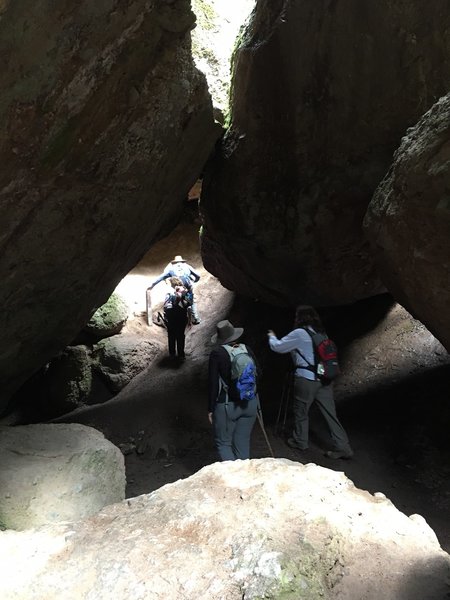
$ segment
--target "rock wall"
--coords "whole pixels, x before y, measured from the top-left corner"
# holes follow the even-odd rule
[[[450,557],[441,549],[434,533],[419,515],[405,516],[381,493],[373,495],[355,488],[345,475],[312,464],[304,465],[280,458],[219,463],[206,467],[191,477],[163,487],[149,495],[143,495],[106,508],[90,519],[73,524],[48,527],[26,532],[0,532],[0,558],[4,573],[0,581],[0,596],[6,600],[66,599],[75,600],[82,598],[134,600],[198,600],[247,600],[288,598],[306,600],[443,600],[449,592]]]
[[[204,265],[228,288],[283,306],[306,302],[324,306],[348,303],[380,292],[383,288],[373,262],[370,247],[362,231],[362,221],[372,194],[388,169],[403,134],[450,86],[450,11],[447,1],[437,0],[424,18],[421,0],[336,0],[275,0],[257,3],[255,18],[242,38],[235,59],[233,88],[232,124],[209,169],[203,185],[201,207],[205,222],[202,246]]]
[[[188,0],[134,0],[68,1],[63,3],[18,0],[0,3],[0,54],[3,58],[0,80],[0,265],[2,321],[0,352],[0,410],[20,383],[73,339],[97,307],[105,302],[120,279],[136,264],[150,245],[173,225],[181,211],[182,201],[201,170],[219,132],[213,122],[211,101],[204,78],[193,66],[190,48],[190,32],[195,20]]]
[[[414,315],[423,322],[450,352],[450,174],[450,95],[439,100],[414,128],[409,130],[395,156],[391,170],[378,188],[369,206],[365,219],[365,225],[383,280],[398,300]]]

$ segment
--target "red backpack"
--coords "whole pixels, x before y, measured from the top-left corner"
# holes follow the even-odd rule
[[[336,344],[324,333],[313,333],[307,329],[305,329],[312,339],[315,363],[311,365],[297,348],[297,352],[309,366],[305,368],[314,372],[315,376],[324,383],[329,383],[336,379],[341,372],[338,361]]]

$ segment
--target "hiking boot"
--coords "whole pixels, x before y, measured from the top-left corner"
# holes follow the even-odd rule
[[[352,450],[350,449],[346,449],[348,450],[341,450],[327,451],[325,454],[326,457],[333,459],[348,459],[352,458],[354,454]]]
[[[293,437],[289,437],[286,442],[289,447],[299,450],[303,451],[307,449],[307,447],[303,447],[297,443],[297,442]]]
[[[201,323],[201,320],[199,319],[194,319],[196,320],[192,320],[192,324],[196,325]]]

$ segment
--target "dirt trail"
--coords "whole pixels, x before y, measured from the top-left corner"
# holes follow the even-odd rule
[[[266,427],[275,456],[323,466],[344,472],[358,487],[373,492],[383,492],[404,514],[420,513],[435,531],[443,548],[450,552],[450,526],[447,516],[450,506],[450,447],[448,437],[450,417],[448,382],[450,374],[450,362],[447,353],[425,328],[388,297],[381,297],[325,313],[329,333],[339,344],[344,373],[336,385],[336,396],[339,415],[349,435],[355,454],[351,461],[333,461],[323,456],[328,442],[319,414],[311,413],[311,449],[301,453],[285,446],[284,435],[275,435],[275,425],[288,365],[287,359],[269,352],[266,341],[266,330],[273,327],[280,336],[289,330],[292,317],[290,311],[274,309],[261,303],[238,299],[202,268],[202,277],[195,289],[202,322],[187,332],[187,361],[176,366],[167,362],[166,331],[158,326],[146,327],[144,316],[145,288],[175,254],[181,253],[195,267],[201,267],[197,238],[198,225],[194,222],[181,225],[168,237],[158,243],[128,277],[130,300],[135,306],[135,317],[128,323],[128,331],[159,341],[162,355],[108,403],[88,408],[61,419],[89,424],[103,431],[107,437],[124,449],[127,471],[127,497],[149,492],[165,484],[190,475],[203,466],[216,460],[206,406],[207,359],[211,349],[210,340],[216,321],[226,318],[246,327],[246,338],[260,359],[263,370],[261,398]],[[260,425],[256,424],[252,439],[252,457],[270,456]],[[164,283],[155,288],[155,304],[161,301],[164,294]],[[291,414],[289,410],[284,434],[289,433]]]

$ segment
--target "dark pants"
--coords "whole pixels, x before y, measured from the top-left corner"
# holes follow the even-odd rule
[[[336,414],[333,389],[333,385],[324,385],[319,381],[314,381],[301,377],[294,377],[294,426],[293,437],[297,444],[305,449],[308,447],[309,429],[309,411],[313,402],[316,402],[319,409],[327,424],[333,444],[335,450],[350,450],[350,444],[346,433]]]
[[[214,442],[221,461],[244,459],[250,458],[250,439],[252,430],[255,422],[258,403],[257,399],[244,404],[240,404],[232,402],[224,403],[217,403],[213,415]]]
[[[187,323],[187,311],[175,308],[173,308],[166,311],[165,316],[166,316],[168,336],[168,347],[170,356],[175,356],[178,354],[179,357],[184,358],[185,354],[185,331]]]
[[[192,322],[195,324],[200,323],[200,318],[197,309],[197,305],[195,301],[192,280],[187,276],[181,278],[183,284],[189,291],[191,295],[192,302],[190,310],[192,317]]]

